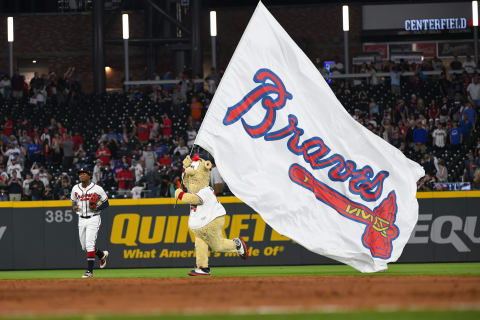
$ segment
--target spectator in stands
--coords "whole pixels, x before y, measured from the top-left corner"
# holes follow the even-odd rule
[[[13,174],[13,172],[16,172],[17,177],[21,179],[23,169],[20,163],[18,163],[17,158],[18,157],[13,157],[7,167],[7,172],[11,177]]]
[[[43,182],[40,179],[38,172],[37,174],[34,174],[34,178],[32,182],[30,184],[30,188],[32,196],[32,201],[36,201],[41,200],[43,199],[43,195],[45,190],[45,186]]]
[[[194,144],[195,139],[197,135],[197,131],[192,126],[188,126],[186,131],[187,137],[187,146],[190,148],[192,148]]]
[[[152,126],[150,132],[149,140],[152,141],[153,141],[159,137],[159,133],[160,125],[156,117],[152,116],[151,115],[150,119]]]
[[[433,99],[432,98],[428,111],[428,115],[430,119],[435,119],[440,117],[440,109],[436,103],[437,102]]]
[[[472,151],[470,151],[467,156],[468,157],[465,161],[464,176],[464,180],[472,182],[474,175],[475,172],[480,166],[479,160],[474,158],[474,155]]]
[[[434,156],[431,154],[424,154],[420,161],[420,163],[424,169],[426,173],[431,175],[432,176],[436,175],[435,174]]]
[[[476,108],[480,107],[480,85],[478,75],[475,75],[472,80],[472,82],[468,85],[466,90],[468,94],[469,99]]]
[[[73,163],[76,169],[77,168],[78,169],[79,168],[87,166],[87,163],[85,163],[86,156],[86,152],[83,148],[83,146],[81,143],[76,151],[75,149],[74,156],[74,158]]]
[[[106,190],[110,190],[115,189],[115,174],[113,171],[111,163],[114,161],[112,159],[108,164],[103,167],[102,174],[102,185],[105,191]]]
[[[172,122],[170,118],[168,117],[167,113],[164,113],[161,118],[162,118],[162,122],[160,126],[162,130],[162,134],[164,138],[170,138],[172,134]]]
[[[84,141],[83,137],[82,136],[79,131],[75,131],[75,133],[73,137],[72,138],[74,145],[74,150],[79,150],[77,149],[81,146],[79,145],[83,145]]]
[[[462,65],[462,67],[467,73],[471,74],[475,72],[476,70],[476,63],[472,60],[471,56],[468,55]]]
[[[170,183],[169,188],[169,193],[170,197],[174,197],[175,193],[175,190],[181,187],[181,183],[180,176],[175,176],[172,183]]]
[[[59,166],[61,164],[62,160],[62,147],[61,149],[62,143],[62,139],[59,133],[55,133],[52,139],[51,148],[52,154],[51,156],[52,162],[55,166]]]
[[[0,82],[0,93],[1,97],[5,99],[9,99],[11,94],[12,87],[11,86],[11,82],[9,76],[5,74],[5,75],[2,76]]]
[[[418,183],[417,189],[419,190],[417,191],[422,191],[426,192],[433,191],[437,182],[435,177],[430,174],[427,173]]]
[[[168,152],[169,147],[165,144],[164,139],[157,139],[152,149],[156,154],[156,158],[159,159],[163,156],[164,153]]]
[[[473,108],[471,103],[469,102],[467,102],[464,109],[463,108],[462,116],[465,115],[467,115],[469,121],[471,122],[473,126],[475,126],[477,122],[477,117],[475,109]]]
[[[12,201],[20,201],[21,199],[23,188],[23,184],[22,180],[18,177],[17,176],[17,171],[12,171],[12,172],[10,180],[8,182],[8,186],[9,200]]]
[[[5,120],[3,127],[3,131],[4,135],[8,137],[9,136],[13,133],[13,122],[9,117],[5,115],[4,118],[4,122]]]
[[[191,115],[195,125],[199,123],[202,116],[203,106],[201,102],[199,100],[198,102],[198,97],[194,96],[192,97],[192,101],[190,105]]]
[[[134,166],[134,170],[135,182],[139,182],[141,180],[145,173],[145,165],[144,160],[140,160],[136,162]]]
[[[151,199],[159,196],[159,189],[160,185],[162,182],[162,175],[159,164],[155,162],[153,170],[149,171],[147,171],[145,178],[147,185],[147,189],[151,191],[150,195]]]
[[[131,191],[132,199],[138,199],[142,198],[142,191],[143,191],[145,187],[144,186],[141,182],[136,182],[134,187],[133,187]]]
[[[23,192],[24,200],[31,200],[31,196],[30,183],[33,181],[32,176],[30,173],[26,173],[26,177],[23,181],[22,188],[23,188]]]
[[[456,121],[452,122],[452,127],[449,131],[450,146],[452,150],[458,150],[462,143],[463,139],[463,135],[460,128],[458,128],[458,125]]]
[[[146,147],[144,151],[142,153],[141,159],[144,163],[146,173],[154,169],[154,164],[157,160],[157,155],[156,153],[152,151],[152,145],[150,142]]]
[[[441,123],[445,123],[450,119],[451,107],[446,96],[445,95],[442,99],[442,102],[440,108],[440,121]]]
[[[219,76],[216,71],[215,68],[212,67],[210,71],[210,74],[205,78],[207,85],[207,89],[209,93],[213,95],[215,92],[219,83]]]
[[[148,117],[142,117],[138,126],[138,135],[137,137],[139,142],[143,145],[147,144],[150,136],[150,132],[153,125]]]
[[[433,131],[432,135],[433,141],[433,145],[436,151],[437,156],[439,156],[444,150],[446,145],[447,137],[447,133],[440,122],[441,121],[437,121],[436,125],[436,129]]]
[[[98,184],[102,181],[102,160],[98,159],[95,161],[95,165],[93,169],[92,178],[92,182]]]
[[[74,156],[74,143],[69,133],[66,133],[64,138],[62,142],[62,146],[63,160],[62,165],[63,163],[63,168],[66,169],[72,168]]]
[[[0,168],[0,201],[9,201],[8,192],[8,186],[9,178],[8,174],[4,171],[3,172],[3,168]]]
[[[174,155],[178,153],[182,159],[188,154],[189,154],[189,148],[186,146],[183,138],[180,138],[178,144],[178,146],[173,150]]]
[[[133,171],[133,167],[129,167],[131,168],[122,168],[120,172],[118,173],[117,178],[119,194],[121,195],[124,194],[133,187],[134,177]]]
[[[19,71],[15,72],[12,78],[12,97],[18,100],[22,98],[23,98],[23,92],[25,83],[24,76],[19,74],[18,72]]]
[[[27,147],[27,162],[28,162],[26,166],[31,166],[29,165],[35,162],[39,162],[42,161],[41,146],[40,142],[38,138],[34,138],[34,139]]]
[[[69,200],[72,187],[71,185],[69,176],[68,176],[65,172],[58,176],[58,177],[53,187],[52,193],[53,192],[54,199],[65,200]]]
[[[164,153],[162,158],[159,159],[159,165],[161,166],[170,167],[172,163],[172,160],[169,154],[168,153]]]
[[[468,114],[464,114],[463,117],[463,118],[459,123],[459,127],[461,130],[463,137],[464,144],[466,144],[468,148],[469,147],[471,143],[471,133],[473,128],[473,124],[472,123],[468,118],[469,117]]]
[[[452,60],[450,64],[450,69],[452,70],[459,71],[457,70],[462,70],[462,63],[459,61],[457,56],[454,56],[453,62]]]
[[[436,175],[437,181],[441,183],[443,182],[447,182],[448,180],[448,171],[445,165],[445,163],[443,159],[439,159],[435,157],[434,160],[434,162],[436,170]]]
[[[401,74],[397,66],[393,65],[390,70],[390,77],[391,91],[393,95],[400,96],[401,94],[400,84],[400,80]]]
[[[420,151],[424,153],[426,152],[427,132],[421,121],[418,121],[416,127],[413,131],[413,141],[415,145],[414,147],[415,151]]]
[[[96,158],[101,160],[102,161],[102,165],[106,165],[109,162],[111,154],[110,150],[106,147],[105,147],[104,143],[100,143],[100,145],[95,154],[95,156]]]

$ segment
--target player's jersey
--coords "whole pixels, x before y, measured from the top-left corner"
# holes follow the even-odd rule
[[[95,193],[100,195],[100,200],[103,204],[108,198],[103,188],[98,185],[91,183],[85,188],[83,188],[81,182],[72,188],[71,197],[73,204],[79,206],[79,209],[77,213],[81,216],[86,217],[95,215],[99,213],[98,211],[92,211],[89,206],[89,200],[91,196]]]
[[[203,227],[218,217],[226,214],[225,208],[221,204],[215,196],[214,191],[211,187],[207,186],[199,191],[196,195],[202,199],[203,204],[195,206],[196,205],[190,205],[190,213],[189,220],[188,224],[190,229],[197,229]]]

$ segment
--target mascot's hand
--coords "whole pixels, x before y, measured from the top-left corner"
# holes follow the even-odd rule
[[[177,188],[179,189],[176,189],[175,194],[175,199],[179,199],[179,195],[184,192],[183,191],[181,188]]]
[[[193,161],[191,159],[189,155],[187,155],[183,161],[183,168],[187,168],[190,167]]]

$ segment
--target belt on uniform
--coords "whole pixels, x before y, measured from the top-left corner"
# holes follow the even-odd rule
[[[95,216],[98,216],[100,214],[95,214],[91,216],[78,216],[81,218],[88,219]]]

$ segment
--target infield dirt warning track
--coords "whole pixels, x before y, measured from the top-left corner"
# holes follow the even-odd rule
[[[305,276],[280,277],[213,277],[207,278],[95,279],[35,280],[0,280],[0,315],[19,314],[28,314],[41,315],[63,313],[113,313],[118,314],[124,312],[204,312],[253,311],[267,308],[285,310],[337,309],[342,310],[393,308],[463,309],[468,308],[480,309],[480,277],[420,276]]]

